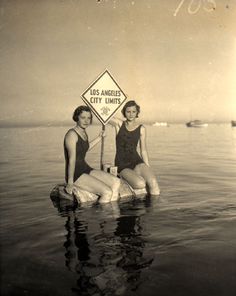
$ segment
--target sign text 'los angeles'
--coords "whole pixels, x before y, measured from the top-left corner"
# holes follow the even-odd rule
[[[122,103],[126,100],[126,96],[112,76],[107,69],[106,71],[101,74],[86,90],[82,95],[82,97],[86,104],[90,107],[97,117],[101,122],[101,123],[106,124],[118,109]]]

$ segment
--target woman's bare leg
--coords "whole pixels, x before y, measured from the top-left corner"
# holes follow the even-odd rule
[[[100,197],[99,202],[103,203],[106,202],[110,202],[112,195],[112,191],[105,183],[90,175],[86,174],[82,174],[74,183],[75,186],[77,186],[82,189],[95,194],[100,195]]]
[[[136,166],[134,170],[137,174],[141,176],[146,182],[148,186],[150,194],[153,195],[159,195],[160,193],[160,191],[157,180],[155,176],[150,167],[143,163],[136,165]]]
[[[120,181],[119,178],[116,177],[110,174],[100,170],[93,170],[90,172],[90,176],[94,177],[103,182],[111,188],[113,193],[112,194],[111,201],[115,201],[118,200],[119,196]]]
[[[125,169],[124,169],[120,172],[120,176],[126,180],[133,189],[142,189],[146,186],[144,178],[140,175],[137,174],[134,170],[127,168]]]

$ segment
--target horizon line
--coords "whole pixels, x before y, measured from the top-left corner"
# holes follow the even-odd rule
[[[21,122],[17,123],[7,122],[0,123],[0,128],[9,128],[32,127],[56,127],[69,126],[73,125],[73,122],[69,121],[64,122],[60,121],[49,122],[41,121],[39,122]],[[180,124],[184,124],[184,125],[188,122],[182,121],[165,121],[161,120],[163,121],[143,121],[144,124],[152,125],[153,124],[156,122],[161,123],[166,123],[169,125]],[[212,124],[231,124],[231,120],[224,121],[220,121],[214,120],[216,121],[204,121],[205,123]],[[91,124],[97,126],[103,124],[98,121],[94,122]]]

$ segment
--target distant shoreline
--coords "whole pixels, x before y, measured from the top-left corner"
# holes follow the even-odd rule
[[[21,123],[17,124],[11,123],[0,123],[0,128],[27,128],[52,127],[65,127],[72,126],[73,124],[73,122],[54,122],[50,123]],[[208,124],[231,124],[231,121],[225,121],[223,122],[208,122]],[[168,125],[184,125],[187,123],[185,122],[168,122]],[[153,126],[153,122],[142,122],[145,124],[149,126]],[[98,122],[97,122],[96,122],[91,125],[96,126],[98,126],[102,124]]]
[[[0,128],[28,128],[36,127],[34,128],[43,127],[50,127],[67,126],[71,126],[71,123],[24,123],[14,124],[2,123],[4,124],[0,124]]]

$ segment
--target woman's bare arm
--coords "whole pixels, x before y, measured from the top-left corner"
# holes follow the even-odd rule
[[[144,126],[141,126],[140,133],[140,150],[141,156],[145,164],[149,166],[149,160],[147,151],[146,142],[146,130]]]
[[[65,139],[65,145],[68,152],[68,184],[72,185],[74,182],[74,177],[76,158],[76,148],[77,136],[74,131],[70,131],[66,134]]]
[[[116,132],[117,135],[119,131],[121,126],[122,126],[123,120],[119,119],[120,118],[112,117],[114,118],[110,119],[108,123],[112,125],[114,128],[115,126]]]
[[[89,150],[90,150],[101,141],[102,137],[105,137],[105,132],[103,131],[101,131],[97,137],[89,142]]]

